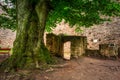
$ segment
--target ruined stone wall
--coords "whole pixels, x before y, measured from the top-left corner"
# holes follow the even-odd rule
[[[70,42],[70,46],[68,46],[66,45],[66,46],[63,46],[64,49],[63,49],[64,53],[62,54],[71,53],[71,56],[72,56],[74,57],[77,58],[77,57],[80,57],[80,56],[85,54],[85,50],[87,49],[87,38],[85,36],[64,36],[62,37],[62,41],[64,45],[66,42]],[[68,48],[68,47],[70,47]],[[70,48],[70,49],[69,49]],[[65,50],[65,51],[64,50]]]
[[[119,45],[120,47],[120,18],[113,18],[112,22],[105,22],[104,24],[92,26],[91,28],[82,28],[83,32],[81,33],[75,33],[74,29],[75,30],[74,26],[73,28],[70,28],[68,24],[66,24],[63,22],[62,22],[59,24],[57,26],[54,30],[53,28],[53,33],[59,35],[57,34],[72,35],[80,35],[87,36],[88,48],[91,49],[99,49],[99,44],[110,43],[115,43]],[[2,47],[6,47],[10,46],[11,47],[13,42],[15,38],[15,33],[11,31],[7,30],[8,31],[1,29],[0,30],[0,43],[2,44],[0,44]]]
[[[102,44],[107,43],[105,44],[113,43],[118,44],[120,47],[120,18],[116,17],[117,18],[113,18],[111,22],[104,22],[104,23],[99,25],[95,25],[89,28],[80,28],[84,31],[81,33],[75,33],[74,29],[75,30],[74,26],[73,28],[69,28],[69,25],[68,24],[64,24],[64,22],[63,22],[56,27],[53,31],[53,33],[62,34],[60,33],[67,35],[74,35],[87,36],[88,48],[89,49],[99,49],[99,44]]]
[[[99,48],[99,44],[112,44],[110,43],[118,44],[120,47],[120,18],[113,18],[113,21],[111,22],[106,22],[103,24],[96,26],[91,27],[93,28],[84,29],[84,31],[82,35],[87,36],[88,40],[88,48],[92,49],[96,49],[97,48],[98,49]]]
[[[13,47],[13,43],[15,39],[16,33],[17,32],[14,32],[8,29],[0,29],[0,47],[3,48],[12,48]]]
[[[117,59],[118,53],[118,46],[114,44],[100,44],[99,46],[101,55],[104,56],[108,57],[109,58],[115,56],[116,56]]]
[[[60,52],[61,54],[60,50],[61,52],[60,48],[61,44],[61,40],[60,37],[54,34],[46,34],[46,45],[48,49],[52,54],[57,56],[61,56]],[[59,54],[58,55],[58,53],[59,53]]]
[[[73,57],[77,58],[85,54],[86,52],[85,51],[87,48],[87,38],[84,36],[71,36],[59,35],[51,34],[47,34],[46,37],[46,45],[49,51],[54,55],[63,57],[63,58],[68,60],[71,58],[69,57]]]

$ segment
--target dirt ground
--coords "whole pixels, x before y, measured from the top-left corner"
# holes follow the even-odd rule
[[[49,69],[45,70],[37,70],[27,71],[27,70],[16,72],[18,73],[14,73],[12,74],[6,73],[5,76],[2,74],[0,74],[0,80],[120,80],[120,60],[106,60],[94,58],[86,57],[82,57],[78,59],[73,59],[69,61],[61,60],[62,62],[59,64],[55,65],[51,65],[51,67]]]

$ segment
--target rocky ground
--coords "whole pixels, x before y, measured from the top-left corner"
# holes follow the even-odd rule
[[[54,65],[50,65],[52,66],[45,70],[34,70],[30,71],[26,70],[22,70],[15,73],[16,72],[10,73],[0,74],[0,80],[120,80],[120,60],[106,60],[94,58],[86,57],[82,57],[78,59],[73,59],[69,61],[61,60],[60,64]]]

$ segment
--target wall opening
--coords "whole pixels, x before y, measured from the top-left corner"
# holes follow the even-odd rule
[[[71,56],[71,43],[72,42],[68,41],[64,43],[63,48],[63,58],[67,60],[70,60]]]

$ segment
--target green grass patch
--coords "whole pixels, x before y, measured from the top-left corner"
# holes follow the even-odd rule
[[[0,50],[0,52],[10,52],[10,50]]]

